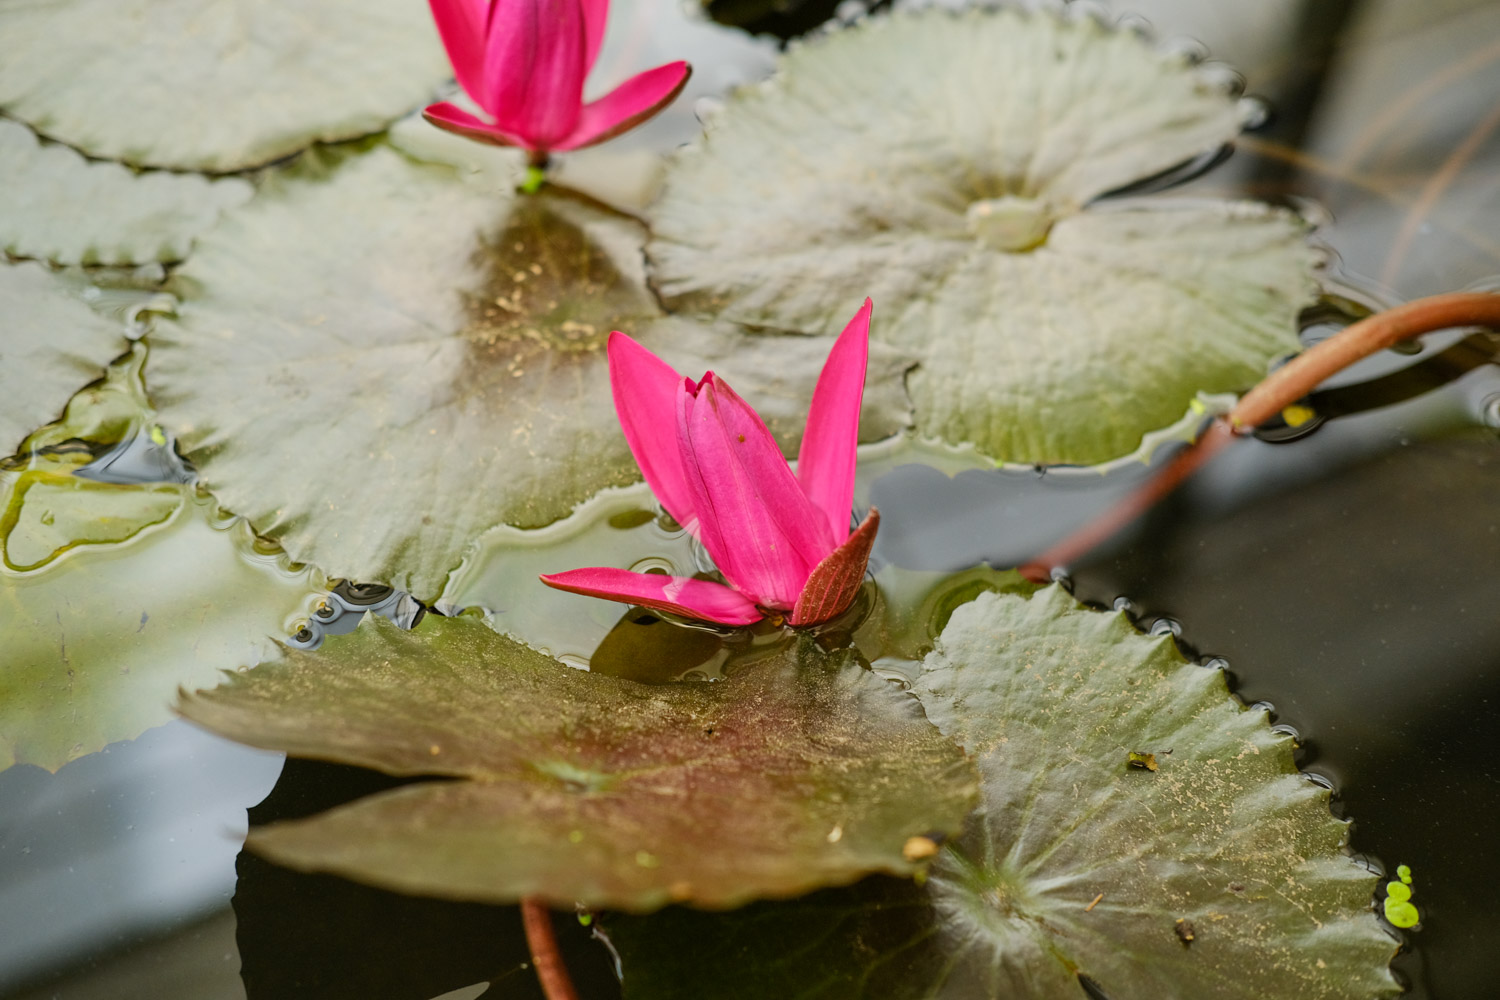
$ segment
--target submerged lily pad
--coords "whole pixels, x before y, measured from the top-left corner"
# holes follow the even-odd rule
[[[90,163],[69,147],[42,143],[29,129],[17,123],[0,120],[0,176],[6,177],[7,207],[0,219],[0,249],[15,256],[41,258],[58,263],[119,265],[177,261],[185,257],[194,238],[213,224],[222,210],[245,202],[253,188],[244,180],[229,178],[212,181],[196,175],[161,172],[136,173],[116,163]]]
[[[409,633],[370,615],[349,638],[331,640],[317,655],[291,650],[214,690],[183,696],[179,708],[186,717],[228,738],[287,753],[375,768],[393,774],[456,778],[401,786],[305,820],[278,823],[252,831],[247,846],[295,869],[335,873],[400,891],[495,903],[536,895],[556,903],[650,910],[675,900],[715,909],[850,882],[871,871],[911,874],[918,867],[902,854],[910,838],[956,829],[975,799],[972,765],[927,722],[914,698],[860,666],[851,652],[825,653],[809,636],[720,682],[649,686],[572,669],[468,618],[431,618]]]
[[[652,275],[671,306],[767,328],[808,333],[834,332],[866,293],[875,300],[874,336],[917,353],[923,361],[909,379],[919,430],[1011,462],[1097,463],[1128,454],[1151,432],[1183,416],[1197,392],[1239,390],[1259,380],[1274,357],[1298,349],[1295,315],[1314,296],[1314,259],[1297,216],[1261,205],[1137,198],[1095,203],[1099,196],[1215,149],[1238,134],[1246,112],[1217,81],[1132,34],[1050,12],[908,10],[873,18],[790,51],[772,82],[734,94],[700,143],[674,160],[652,219]]]
[[[122,326],[99,315],[65,290],[61,281],[40,264],[25,262],[10,266],[0,265],[0,456],[11,452],[29,432],[59,416],[72,393],[102,376],[106,365],[129,346]]]
[[[8,562],[23,554],[41,567],[25,573],[0,570],[0,770],[18,761],[54,770],[73,759],[171,720],[171,701],[179,686],[209,683],[220,671],[262,656],[309,600],[314,588],[307,572],[293,573],[280,568],[273,557],[252,554],[252,541],[242,521],[225,522],[206,501],[182,486],[118,486],[90,483],[69,492],[48,478],[46,491],[16,489],[34,473],[0,473],[0,489],[10,506],[3,530]],[[67,525],[77,529],[68,538],[57,537]],[[18,531],[28,539],[18,547]]]
[[[1221,673],[1185,662],[1169,638],[1140,636],[1124,616],[1086,610],[1055,586],[1030,597],[985,593],[954,612],[915,689],[933,720],[976,758],[983,779],[983,800],[962,838],[945,845],[922,889],[881,882],[714,918],[674,911],[610,928],[622,955],[627,998],[807,996],[806,983],[821,983],[820,997],[1018,997],[1078,1000],[1086,976],[1097,995],[1115,998],[1373,998],[1401,992],[1387,968],[1397,944],[1379,925],[1370,904],[1377,878],[1345,854],[1349,826],[1328,813],[1328,791],[1297,774],[1291,738],[1273,733],[1262,713],[1244,709],[1230,697]],[[1131,766],[1131,754],[1155,754],[1156,771]]]
[[[157,324],[150,370],[154,397],[211,491],[297,557],[349,578],[383,582],[431,599],[477,535],[499,523],[531,528],[553,522],[597,490],[639,479],[611,403],[604,344],[612,328],[630,333],[686,373],[716,369],[759,409],[787,448],[795,447],[810,393],[832,339],[757,336],[726,324],[709,325],[664,316],[644,283],[640,223],[563,191],[519,198],[493,171],[474,174],[378,145],[359,156],[345,151],[314,155],[266,183],[260,195],[203,239],[174,285],[184,301],[178,319]],[[906,421],[902,355],[890,350],[873,358],[862,431],[868,439],[889,435]]]
[[[429,98],[450,73],[426,4],[400,0],[325,0],[310,4],[292,0],[77,0],[41,3],[6,0],[0,3],[0,37],[5,39],[6,58],[0,62],[0,111],[91,156],[156,167],[227,172],[262,164],[313,144],[376,132]]]

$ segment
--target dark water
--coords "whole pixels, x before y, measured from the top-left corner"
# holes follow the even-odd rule
[[[1125,597],[1143,629],[1170,618],[1190,655],[1225,657],[1244,701],[1267,701],[1304,742],[1302,767],[1334,782],[1337,809],[1354,819],[1353,848],[1388,868],[1411,865],[1424,921],[1398,965],[1422,996],[1450,1000],[1493,995],[1500,871],[1492,856],[1500,823],[1500,499],[1500,410],[1494,339],[1448,334],[1413,355],[1387,351],[1314,399],[1326,422],[1295,442],[1240,442],[1122,535],[1068,569],[1078,598],[1106,607]],[[297,875],[236,852],[247,821],[306,814],[389,783],[385,778],[234,747],[176,723],[50,774],[23,765],[0,774],[0,997],[412,998],[492,996],[537,997],[514,909],[412,900],[330,878]],[[1500,98],[1497,5],[1450,0],[1315,0],[1240,4],[1150,1],[1125,6],[1152,17],[1162,34],[1195,36],[1242,71],[1273,111],[1266,125],[1226,163],[1185,186],[1191,193],[1255,195],[1330,214],[1322,235],[1361,297],[1378,303],[1490,282],[1499,274],[1500,140],[1482,129]],[[934,570],[1023,561],[1117,498],[1142,476],[1011,470],[946,475],[917,465],[888,471],[870,489],[885,518],[876,558],[903,567]],[[584,997],[609,997],[614,990],[610,956],[573,918],[556,921]],[[679,116],[646,140],[668,147],[694,126]],[[794,4],[773,4],[776,24],[797,27]],[[727,75],[739,50],[714,48]]]

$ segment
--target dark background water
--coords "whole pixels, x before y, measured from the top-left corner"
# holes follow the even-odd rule
[[[1267,702],[1304,740],[1303,768],[1333,780],[1339,810],[1354,819],[1353,848],[1387,865],[1410,864],[1424,920],[1400,966],[1423,995],[1445,1000],[1492,995],[1500,881],[1490,848],[1500,827],[1500,511],[1494,339],[1449,334],[1414,355],[1389,352],[1351,372],[1314,402],[1330,420],[1292,443],[1241,442],[1127,531],[1069,569],[1077,597],[1106,607],[1125,597],[1144,628],[1168,617],[1191,654],[1226,657],[1243,700]],[[237,852],[247,821],[299,815],[368,791],[388,779],[235,747],[176,723],[48,774],[25,765],[0,773],[0,996],[16,998],[459,997],[537,997],[514,909],[412,900],[330,878],[295,875]],[[1194,37],[1239,70],[1272,110],[1268,121],[1215,170],[1186,184],[1185,192],[1261,196],[1328,217],[1321,236],[1336,254],[1334,276],[1370,304],[1495,282],[1500,254],[1500,5],[1462,0],[1259,0],[1255,4],[1144,0],[1116,8],[1143,13],[1164,37]],[[957,569],[981,559],[1008,566],[1030,557],[1115,498],[1134,477],[1016,470],[946,475],[908,466],[877,480],[872,491],[885,517],[877,557],[912,568]],[[765,49],[669,20],[670,4],[615,2],[615,47],[621,59],[686,56],[706,66],[699,83],[763,73]],[[567,916],[557,922],[585,997],[611,995],[609,954]],[[828,4],[742,1],[715,11],[792,33],[827,15]],[[697,127],[685,105],[634,141],[665,150]]]

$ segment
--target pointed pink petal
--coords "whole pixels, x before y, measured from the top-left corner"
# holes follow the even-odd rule
[[[608,18],[610,0],[582,0],[584,22],[586,31],[585,76],[592,70],[603,42]]]
[[[735,626],[752,624],[765,616],[745,596],[726,586],[710,581],[608,568],[585,568],[557,574],[543,575],[539,578],[549,586],[569,592],[648,607],[697,619]]]
[[[872,507],[865,519],[843,544],[820,563],[810,575],[787,622],[792,625],[809,625],[826,621],[842,613],[852,604],[862,584],[879,524],[879,511]]]
[[[488,16],[488,3],[484,0],[428,0],[436,25],[459,84],[477,103],[484,104],[483,70],[485,43],[485,26]]]
[[[448,102],[427,106],[423,112],[424,119],[434,126],[477,141],[503,146],[518,146],[529,148],[524,140],[484,121]]]
[[[656,115],[675,99],[686,84],[692,69],[686,62],[679,61],[646,71],[633,77],[607,95],[584,106],[573,132],[553,148],[561,150],[571,150],[599,143],[631,129]]]
[[[494,0],[489,20],[485,54],[486,94],[479,102],[505,130],[524,138],[531,148],[545,150],[554,148],[575,129],[582,105],[586,41],[583,9],[580,0]]]
[[[823,512],[838,544],[848,538],[854,487],[860,411],[868,357],[868,334],[872,310],[872,302],[868,299],[839,336],[824,366],[815,389],[798,458],[797,477],[810,500]]]
[[[653,353],[626,335],[617,331],[611,333],[607,346],[611,387],[618,418],[630,449],[658,501],[679,524],[689,528],[697,520],[692,489],[686,480],[679,446],[676,416],[677,396],[684,393],[683,378]]]
[[[701,540],[725,577],[737,588],[763,606],[791,609],[813,567],[834,548],[821,515],[808,501],[768,431],[753,410],[710,372],[701,384],[696,397],[684,391],[678,398],[679,439],[686,478],[693,489]]]

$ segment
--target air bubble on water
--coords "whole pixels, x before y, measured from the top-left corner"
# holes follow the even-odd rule
[[[1254,130],[1265,126],[1270,119],[1271,115],[1270,107],[1267,102],[1259,98],[1251,96],[1241,97],[1237,104],[1242,123],[1242,127],[1246,130]]]
[[[1072,23],[1092,22],[1105,27],[1111,26],[1113,20],[1112,11],[1105,5],[1094,0],[1073,0],[1064,10],[1064,16]]]
[[[1122,611],[1129,615],[1134,615],[1136,612],[1135,602],[1123,594],[1115,598],[1114,609],[1117,611]]]
[[[1065,568],[1061,567],[1053,567],[1049,573],[1049,578],[1052,583],[1056,584],[1071,593],[1073,589],[1073,582],[1071,576]]]
[[[671,560],[658,556],[648,556],[633,563],[628,567],[629,571],[639,573],[663,573],[669,575],[678,575],[677,568]]]
[[[1174,37],[1165,41],[1161,46],[1161,50],[1167,55],[1181,60],[1190,65],[1197,65],[1203,63],[1208,57],[1209,53],[1206,47],[1198,40],[1187,37]]]
[[[1258,701],[1248,706],[1248,711],[1263,711],[1270,715],[1274,715],[1275,711],[1275,705],[1268,701]]]
[[[586,672],[590,670],[590,663],[588,658],[573,654],[564,653],[557,656],[558,661],[574,669]]]
[[[1160,617],[1153,622],[1148,631],[1151,636],[1171,635],[1175,637],[1180,637],[1182,633],[1182,627],[1179,622],[1168,617]]]
[[[1300,732],[1294,727],[1284,723],[1279,723],[1270,727],[1270,731],[1275,734],[1288,736],[1295,742],[1299,744],[1302,742]]]
[[[1481,414],[1484,424],[1492,429],[1500,430],[1500,393],[1489,395],[1481,404]]]
[[[701,125],[705,127],[711,126],[722,114],[726,105],[722,99],[706,96],[698,98],[694,103],[693,108],[695,116]]]
[[[1147,18],[1135,13],[1124,13],[1117,18],[1115,26],[1117,31],[1132,35],[1145,41],[1153,41],[1155,37],[1155,28]]]
[[[861,0],[844,0],[835,8],[834,16],[840,24],[847,26],[852,25],[865,18],[868,14],[868,6]]]
[[[1222,671],[1228,671],[1230,666],[1229,662],[1226,658],[1214,656],[1206,659],[1201,663],[1204,668]]]
[[[1313,784],[1331,791],[1336,790],[1334,782],[1330,777],[1316,772],[1306,771],[1300,772],[1304,778]]]

